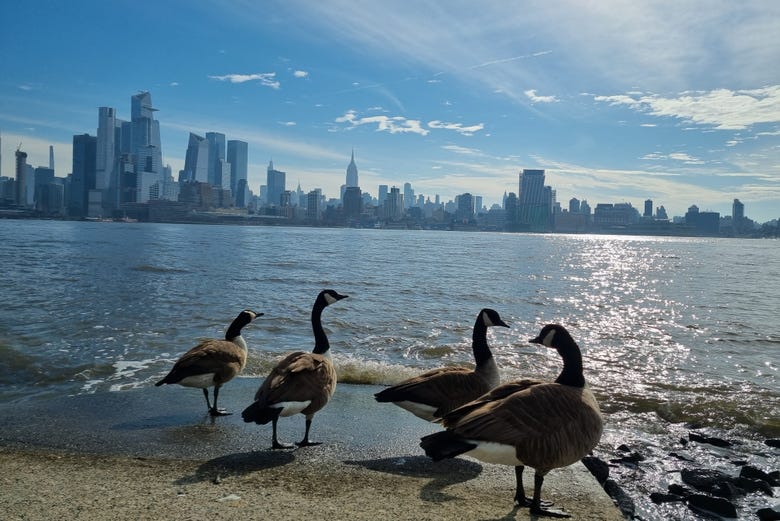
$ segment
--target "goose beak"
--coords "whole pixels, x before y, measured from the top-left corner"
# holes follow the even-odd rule
[[[510,326],[502,320],[497,321],[494,325],[503,327],[510,328]]]
[[[538,344],[543,344],[543,339],[539,337],[534,337],[536,338],[529,339],[530,344],[531,343]]]

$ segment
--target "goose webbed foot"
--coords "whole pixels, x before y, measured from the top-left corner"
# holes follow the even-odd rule
[[[539,516],[559,518],[570,518],[571,515],[559,509],[545,508],[541,505],[531,505],[530,509],[530,513],[533,515]]]
[[[224,409],[211,408],[209,409],[209,413],[212,417],[225,416],[233,414],[230,412],[228,412]]]
[[[322,442],[316,442],[305,439],[303,440],[294,444],[298,446],[298,447],[317,446],[322,444]]]
[[[290,449],[294,447],[293,445],[289,444],[281,443],[277,440],[273,440],[271,448],[275,450],[284,449]]]
[[[519,507],[525,507],[527,508],[532,506],[532,500],[524,495],[520,496],[516,495],[514,499],[515,505]],[[555,503],[551,501],[544,500],[540,500],[540,508],[547,508],[552,507]]]
[[[520,465],[515,467],[516,481],[517,486],[514,501],[515,505],[521,507],[531,507],[533,504],[533,500],[525,495],[525,490],[523,484],[523,476],[524,466]],[[543,508],[548,508],[553,506],[554,502],[539,499],[539,506]]]

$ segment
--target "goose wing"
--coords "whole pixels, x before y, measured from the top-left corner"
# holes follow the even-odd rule
[[[192,376],[211,373],[215,374],[215,383],[224,383],[240,372],[246,362],[246,354],[242,349],[233,343],[225,340],[208,339],[201,342],[182,355],[168,374],[160,383],[176,383],[187,377]]]
[[[484,407],[488,404],[505,399],[511,395],[525,390],[532,386],[546,383],[542,380],[528,379],[523,379],[504,384],[497,387],[453,410],[442,418],[442,422],[445,427],[450,427],[458,424],[461,419],[471,413]]]
[[[393,402],[408,401],[437,407],[434,416],[441,416],[455,408],[487,392],[490,387],[487,381],[470,369],[462,367],[447,367],[429,371],[388,388],[375,395],[379,402]]]
[[[326,357],[317,354],[304,352],[295,352],[284,358],[272,371],[255,394],[255,400],[270,405],[284,402],[314,400],[322,396],[330,397],[336,385],[336,374],[332,364]]]

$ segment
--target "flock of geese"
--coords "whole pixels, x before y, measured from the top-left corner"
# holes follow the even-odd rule
[[[466,454],[485,462],[514,466],[516,477],[515,505],[529,507],[532,514],[555,517],[570,517],[564,511],[550,508],[552,504],[541,499],[541,490],[545,475],[551,470],[571,465],[590,453],[600,439],[603,423],[598,404],[585,382],[580,348],[562,325],[548,324],[530,342],[556,349],[563,361],[563,368],[556,380],[522,379],[500,385],[498,368],[487,343],[487,328],[494,326],[509,327],[495,310],[485,308],[480,311],[474,324],[472,345],[476,368],[447,367],[426,372],[375,393],[376,401],[392,403],[427,421],[440,423],[446,429],[423,437],[419,446],[435,461]],[[272,423],[272,448],[279,449],[292,447],[278,441],[277,419],[301,413],[305,416],[305,433],[298,446],[319,445],[308,438],[314,415],[328,403],[335,390],[337,378],[331,358],[329,343],[321,321],[322,312],[327,306],[348,297],[330,289],[319,292],[312,309],[311,321],[315,342],[313,352],[292,352],[277,364],[256,392],[253,403],[242,412],[243,421],[261,424]],[[243,370],[247,357],[247,345],[241,334],[241,329],[263,314],[244,309],[231,323],[222,339],[204,340],[181,356],[167,375],[155,385],[174,384],[203,389],[209,413],[214,416],[230,414],[217,406],[219,388]],[[522,476],[525,465],[535,469],[533,496],[526,497]],[[213,406],[209,398],[208,387],[213,387]]]

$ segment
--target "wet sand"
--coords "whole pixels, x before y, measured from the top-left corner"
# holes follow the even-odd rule
[[[527,509],[513,509],[514,473],[511,467],[485,464],[465,457],[433,464],[418,447],[419,437],[439,429],[393,406],[376,404],[371,396],[379,387],[340,385],[330,405],[315,417],[311,438],[325,443],[321,446],[279,451],[270,450],[270,426],[245,425],[238,415],[258,384],[257,378],[233,381],[223,389],[219,404],[237,413],[213,420],[205,415],[205,404],[199,390],[166,387],[0,404],[0,413],[7,420],[0,430],[0,508],[4,519],[46,520],[55,519],[301,519],[530,519]],[[619,520],[623,518],[601,487],[581,464],[549,473],[542,494],[580,520]],[[302,438],[303,416],[280,420],[280,438],[289,442]],[[526,487],[531,492],[532,469],[527,470]]]

